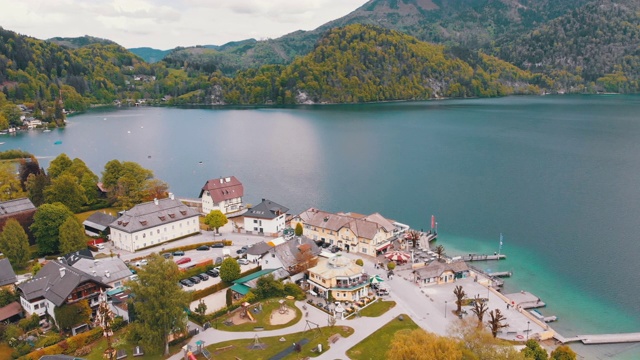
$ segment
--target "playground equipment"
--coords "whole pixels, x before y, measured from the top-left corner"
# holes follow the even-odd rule
[[[279,300],[280,307],[278,311],[279,311],[280,314],[288,314],[289,310],[289,309],[287,305],[285,300],[284,299],[280,299],[282,300]]]
[[[201,354],[207,359],[211,359],[211,355],[209,351],[204,347],[204,341],[200,340],[199,339],[196,343],[196,347],[193,351],[191,345],[186,345],[182,347],[182,348],[184,352],[184,359],[187,360],[197,360],[197,359],[196,355]]]
[[[243,318],[247,317],[251,322],[255,322],[255,320],[253,316],[249,310],[250,303],[246,302],[242,303],[242,312],[241,310],[240,316]]]

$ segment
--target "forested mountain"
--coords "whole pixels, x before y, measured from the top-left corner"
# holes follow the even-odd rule
[[[77,48],[93,44],[112,45],[117,45],[116,43],[110,40],[84,35],[86,36],[72,38],[56,37],[46,40],[48,41],[64,47],[73,48]]]
[[[355,24],[331,30],[319,42],[312,53],[296,59],[289,66],[271,65],[239,72],[234,78],[227,77],[218,71],[212,75],[210,88],[192,92],[172,100],[173,104],[204,103],[251,104],[340,103],[439,98],[444,97],[496,96],[517,93],[539,93],[551,84],[544,76],[532,74],[491,56],[462,49],[447,49],[443,46],[426,43],[404,34],[375,26]]]
[[[403,32],[424,41],[467,47],[474,50],[487,46],[494,40],[507,36],[511,39],[588,2],[587,0],[399,0],[371,0],[348,15],[325,24],[312,31],[298,31],[278,38],[261,41],[247,42],[206,53],[195,51],[191,54],[186,48],[180,56],[180,67],[185,63],[195,68],[222,71],[225,75],[233,76],[237,70],[246,69],[266,64],[287,64],[300,55],[304,55],[312,51],[317,41],[330,29],[356,23],[371,24]]]
[[[522,68],[547,74],[555,80],[557,88],[568,91],[602,90],[612,92],[638,92],[640,88],[639,80],[640,58],[640,3],[636,1],[605,1],[591,3],[571,11],[566,15],[550,22],[514,40],[497,41],[495,53],[501,58]]]
[[[137,48],[132,48],[128,49],[129,51],[143,59],[146,62],[151,64],[162,60],[165,56],[171,52],[171,50],[161,50],[148,47],[139,47]]]

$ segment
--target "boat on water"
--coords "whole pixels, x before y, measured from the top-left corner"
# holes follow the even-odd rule
[[[58,140],[59,141],[55,141],[54,144],[54,145],[58,145],[62,144],[62,141]]]
[[[51,132],[51,130],[50,129],[47,129],[43,130],[43,132]]]

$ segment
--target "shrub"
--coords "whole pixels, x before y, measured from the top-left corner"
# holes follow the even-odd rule
[[[61,341],[61,337],[58,333],[54,333],[50,332],[45,337],[39,338],[35,345],[36,348],[42,348],[50,346],[55,344]]]
[[[362,259],[358,259],[354,262],[358,265],[362,267],[363,265],[364,267],[364,263]]]
[[[285,295],[289,295],[294,297],[297,300],[301,301],[305,299],[306,298],[306,294],[304,292],[299,286],[294,283],[288,283],[284,285],[284,291]]]
[[[388,271],[389,270],[394,270],[396,267],[396,263],[392,261],[387,264]]]

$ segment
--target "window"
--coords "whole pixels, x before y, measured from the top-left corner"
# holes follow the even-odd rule
[[[35,304],[34,306],[34,310],[35,310],[39,309],[40,305],[39,304]]]
[[[366,248],[362,248],[361,251],[361,252],[366,254],[367,253],[367,249]]]
[[[157,229],[157,234],[161,233],[160,232],[160,229]]]
[[[135,238],[135,240],[138,240],[138,235],[136,235]]]
[[[143,238],[146,238],[146,234],[144,232],[143,234]]]
[[[257,224],[258,223],[257,219],[254,219],[253,222],[255,224]]]

